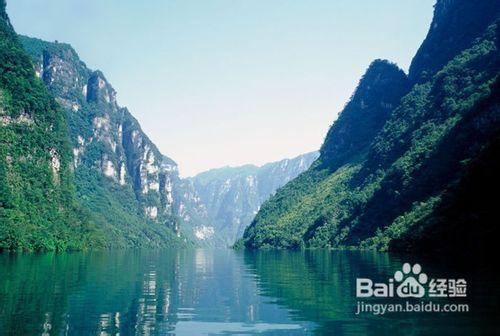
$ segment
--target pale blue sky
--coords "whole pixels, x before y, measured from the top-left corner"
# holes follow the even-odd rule
[[[434,0],[203,0],[151,0],[147,1],[103,0],[8,0],[7,10],[17,31],[30,36],[70,43],[90,68],[102,70],[117,91],[119,104],[127,106],[162,152],[178,162],[182,175],[187,176],[215,167],[248,163],[261,164],[319,149],[329,126],[352,93],[360,77],[374,58],[386,58],[398,64],[406,71],[413,56],[425,36],[432,17]]]

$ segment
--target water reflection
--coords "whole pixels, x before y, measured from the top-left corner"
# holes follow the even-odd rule
[[[355,316],[355,277],[368,276],[376,280],[386,279],[404,261],[416,261],[403,257],[379,253],[317,251],[295,252],[274,251],[262,252],[246,252],[201,250],[155,251],[131,250],[81,253],[47,254],[0,254],[0,334],[14,335],[192,335],[240,334],[279,335],[308,335],[401,334],[440,334],[450,330],[456,333],[476,333],[480,331],[496,332],[497,293],[495,278],[478,266],[462,268],[433,260],[421,261],[429,272],[437,272],[452,277],[467,271],[470,278],[472,307],[477,310],[467,315],[430,315]]]
[[[0,254],[0,334],[42,335],[179,335],[251,333],[278,335],[305,335],[314,323],[307,321],[293,321],[287,309],[267,302],[267,298],[258,295],[255,278],[246,275],[242,256],[230,251],[180,250],[176,251],[117,251],[82,253],[48,254]]]

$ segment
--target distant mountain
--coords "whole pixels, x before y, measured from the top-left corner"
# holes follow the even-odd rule
[[[186,222],[206,223],[198,226],[197,233],[198,237],[215,236],[225,245],[231,245],[242,236],[244,230],[250,223],[264,201],[274,194],[276,190],[306,170],[318,156],[319,152],[313,152],[293,158],[266,164],[260,167],[253,165],[247,165],[239,167],[226,167],[201,173],[192,178],[188,178],[184,182],[188,191],[184,203],[187,209],[191,203],[191,210],[186,212],[187,216],[193,216],[193,212],[197,214],[197,219],[183,217]]]
[[[64,110],[68,121],[73,158],[70,167],[74,170],[77,196],[80,202],[92,212],[98,226],[104,230],[107,242],[111,246],[160,246],[171,245],[181,233],[179,220],[177,214],[176,192],[180,182],[177,165],[173,160],[162,154],[141,129],[140,125],[127,109],[119,106],[116,99],[116,92],[106,79],[102,72],[88,69],[71,46],[63,43],[52,42],[21,36],[20,41],[33,60],[36,76],[40,78]]]
[[[498,227],[493,220],[499,207],[500,134],[499,83],[500,68],[499,47],[499,1],[438,0],[429,33],[412,62],[408,76],[390,62],[377,60],[370,65],[349,102],[329,130],[318,159],[311,168],[283,187],[263,205],[238,245],[250,248],[351,247],[381,249],[469,252],[490,248],[498,236]]]
[[[89,214],[77,204],[73,182],[71,151],[67,130],[67,121],[66,116],[44,86],[41,80],[37,78],[31,62],[12,27],[5,11],[5,0],[0,0],[0,250],[8,249],[51,250],[79,249],[103,245],[103,240],[98,229],[91,223]]]

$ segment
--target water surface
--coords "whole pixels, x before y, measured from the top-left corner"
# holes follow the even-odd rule
[[[31,254],[0,254],[0,334],[9,335],[289,335],[388,335],[498,334],[500,329],[497,317],[499,305],[498,277],[479,261],[474,263],[432,258],[421,260],[383,253],[344,251],[279,251],[245,252],[226,250],[126,250],[94,252]],[[377,281],[387,280],[405,262],[420,262],[426,273],[451,278],[468,278],[468,297],[455,302],[467,303],[471,310],[467,313],[394,313],[381,316],[368,313],[356,314],[355,282],[357,277],[369,277]]]

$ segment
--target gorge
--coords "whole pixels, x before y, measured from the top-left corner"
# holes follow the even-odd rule
[[[17,38],[34,63],[34,75],[42,81],[61,108],[69,126],[69,140],[67,145],[72,149],[71,162],[67,162],[68,174],[74,174],[75,192],[77,201],[92,214],[86,220],[93,222],[96,230],[102,238],[96,245],[111,247],[169,246],[173,244],[201,244],[205,246],[229,246],[239,238],[262,202],[278,188],[307,168],[318,155],[314,153],[266,165],[260,169],[256,166],[216,170],[188,179],[180,179],[177,164],[170,158],[162,154],[142,130],[138,122],[127,109],[118,105],[115,91],[102,72],[89,69],[70,45],[57,42],[49,42],[23,36],[12,36],[13,44]],[[205,183],[220,183],[218,173],[224,171],[225,187],[232,194],[228,195],[221,189],[217,195],[209,196]],[[31,116],[22,113],[18,123],[32,124]],[[239,202],[240,206],[232,212],[233,202]],[[249,171],[242,181],[240,177],[243,171]],[[17,243],[13,241],[8,248],[14,248]],[[4,120],[12,120],[11,116],[4,116]],[[5,17],[5,24],[10,25]],[[55,149],[49,152],[57,153]]]
[[[9,21],[2,0],[2,84],[0,93],[2,152],[0,171],[3,191],[1,201],[2,231],[0,239],[2,249],[55,250],[108,247],[229,246],[239,239],[237,246],[249,248],[343,248],[423,250],[456,249],[463,244],[471,250],[477,241],[487,241],[497,233],[488,220],[498,202],[498,197],[488,197],[497,189],[498,145],[498,7],[494,1],[439,0],[429,32],[414,58],[407,74],[388,60],[375,60],[367,69],[350,100],[331,127],[319,151],[257,167],[252,165],[214,169],[189,178],[181,178],[175,161],[159,151],[127,108],[118,105],[115,91],[101,71],[89,69],[70,45],[17,35]],[[469,220],[479,223],[480,229],[463,241]],[[445,238],[452,241],[445,248],[439,243]]]
[[[46,29],[71,37],[70,44],[17,34],[6,12],[6,0],[0,0],[0,335],[270,335],[499,335],[500,280],[492,259],[497,256],[496,242],[500,232],[495,213],[500,207],[500,56],[500,2],[496,0],[436,0],[428,33],[409,65],[410,53],[393,57],[398,63],[378,58],[381,50],[413,52],[426,31],[407,37],[430,22],[431,4],[424,1],[353,2],[349,1],[124,1],[10,0],[7,5],[14,22],[34,27],[35,35],[19,26],[19,32],[49,39]],[[340,69],[366,69],[339,114],[322,100],[344,102],[341,87],[348,91],[355,86]],[[110,60],[133,59],[129,66],[110,67],[95,60],[78,38],[84,36],[95,48],[93,56]],[[310,134],[322,136],[309,149]],[[102,43],[119,51],[112,58]],[[161,100],[160,110],[149,99],[154,96]],[[144,106],[125,99],[136,95]],[[29,14],[16,22],[15,11]],[[202,172],[185,178],[181,171]],[[146,74],[146,81],[137,80],[138,71]],[[327,119],[317,119],[323,106]],[[266,164],[239,165],[247,160]],[[149,129],[149,116],[157,125]],[[91,69],[92,62],[105,71]],[[227,87],[216,80],[223,76]],[[326,97],[314,94],[325,89]]]

